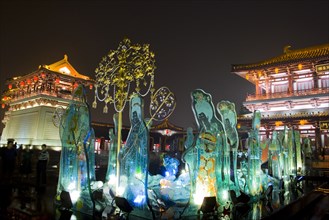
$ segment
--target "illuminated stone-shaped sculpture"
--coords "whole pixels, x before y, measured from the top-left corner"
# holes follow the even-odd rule
[[[277,131],[273,131],[272,135],[272,139],[269,148],[270,153],[269,154],[269,163],[271,163],[271,170],[272,176],[278,179],[281,179],[282,175],[282,171],[280,162],[281,152],[281,145],[279,140]]]
[[[239,143],[238,133],[236,127],[237,121],[237,117],[234,103],[227,101],[220,101],[217,105],[217,110],[221,116],[224,127],[226,132],[227,142],[226,149],[224,149],[224,162],[223,166],[224,170],[224,180],[226,184],[230,184],[230,174],[232,170],[233,177],[232,179],[233,183],[229,188],[235,190],[237,195],[241,194],[240,193],[238,178],[237,173],[237,151]],[[230,151],[232,153],[230,156]]]
[[[260,125],[261,115],[259,111],[255,111],[253,116],[252,125],[252,129],[249,134],[248,143],[248,167],[247,184],[249,191],[249,195],[254,196],[259,195],[262,191],[262,182],[261,157],[261,150],[259,136],[259,131]]]
[[[288,171],[287,175],[292,175],[296,176],[299,171],[300,173],[302,169],[301,152],[300,136],[299,131],[294,130],[294,128],[290,128],[288,132],[287,149],[288,147]]]
[[[85,91],[83,87],[79,86],[74,93],[73,98],[61,119],[60,128],[60,134],[62,145],[62,149],[60,163],[60,171],[57,190],[58,195],[63,191],[69,192],[75,209],[82,212],[91,213],[93,205],[92,202],[90,185],[91,181],[95,181],[95,172],[94,167],[95,163],[94,152],[94,143],[95,137],[94,132],[90,125],[90,118],[89,107],[86,102]]]
[[[148,201],[147,189],[148,175],[148,154],[149,138],[149,134],[148,130],[144,121],[143,108],[143,102],[142,98],[138,95],[134,95],[130,101],[130,117],[131,127],[127,138],[126,143],[122,150],[120,158],[120,177],[119,192],[116,193],[120,195],[122,190],[122,195],[127,199],[131,206],[140,210],[146,210]]]
[[[196,170],[196,181],[195,186],[197,190],[193,189],[191,191],[197,193],[193,195],[195,204],[201,204],[204,196],[216,196],[218,202],[222,202],[227,199],[228,194],[227,193],[223,195],[220,189],[224,183],[223,180],[224,173],[223,166],[223,150],[226,146],[226,140],[224,128],[222,124],[215,115],[214,107],[212,102],[211,95],[206,93],[202,89],[198,89],[192,92],[192,107],[199,130],[199,136],[197,137],[195,146],[197,153],[196,161],[197,165],[195,168]]]
[[[283,132],[282,146],[283,158],[283,176],[285,181],[287,181],[289,180],[289,176],[291,173],[290,163],[289,156],[288,141],[289,143],[289,131],[287,127],[285,125]]]
[[[294,139],[295,143],[296,158],[297,168],[297,174],[301,174],[303,168],[302,157],[301,141],[300,136],[300,132],[296,130],[294,130],[294,135],[295,135]]]

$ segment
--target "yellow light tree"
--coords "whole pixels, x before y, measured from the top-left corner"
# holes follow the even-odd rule
[[[108,104],[114,104],[115,111],[118,112],[117,147],[116,179],[117,177],[116,186],[116,194],[118,190],[120,174],[120,165],[118,160],[121,146],[122,111],[123,111],[126,104],[132,94],[137,93],[145,97],[149,92],[153,93],[154,89],[155,54],[149,50],[149,44],[139,45],[141,44],[132,44],[130,40],[126,38],[121,42],[116,50],[110,50],[108,54],[104,56],[95,71],[96,75],[95,92],[95,98],[93,104],[93,108],[97,108],[97,100],[106,103],[103,110],[104,114],[108,112]]]

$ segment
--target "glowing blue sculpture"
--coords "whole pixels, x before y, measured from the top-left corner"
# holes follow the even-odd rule
[[[166,169],[166,176],[176,176],[178,173],[178,167],[180,164],[179,160],[178,160],[175,158],[173,158],[167,155],[165,155],[163,159],[163,164]]]
[[[57,190],[58,195],[63,191],[69,192],[72,201],[76,210],[88,213],[92,213],[93,201],[91,197],[91,191],[90,187],[91,181],[95,181],[95,172],[94,167],[95,163],[94,150],[94,145],[95,137],[94,132],[90,125],[90,116],[89,107],[86,102],[85,89],[80,85],[75,91],[73,95],[73,99],[66,110],[61,119],[60,129],[60,134],[62,145],[60,164],[60,171]]]
[[[149,138],[149,134],[148,130],[144,121],[143,110],[143,102],[142,98],[138,95],[134,95],[130,101],[130,117],[131,127],[127,138],[126,143],[122,150],[120,161],[120,179],[119,190],[118,194],[122,194],[134,208],[138,208],[140,210],[147,210],[148,200],[147,188],[148,178],[148,154]]]

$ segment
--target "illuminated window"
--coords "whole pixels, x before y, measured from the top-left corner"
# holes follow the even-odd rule
[[[321,88],[329,88],[329,78],[321,78]]]
[[[276,93],[280,93],[287,92],[288,90],[288,83],[285,83],[281,84],[277,84],[273,85],[273,89],[272,87],[273,91],[271,92]]]
[[[160,150],[160,144],[154,144],[153,147],[153,151],[155,152],[159,152]]]
[[[298,91],[307,90],[313,89],[313,80],[309,80],[305,81],[298,81],[297,84],[297,89]]]
[[[67,67],[63,67],[59,69],[59,72],[66,74],[70,74],[71,73],[69,69]]]

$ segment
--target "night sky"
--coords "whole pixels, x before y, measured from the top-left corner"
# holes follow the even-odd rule
[[[104,1],[12,1],[2,0],[0,4],[0,72],[1,76],[0,91],[5,89],[4,79],[29,73],[35,70],[42,64],[50,64],[62,59],[66,53],[70,62],[80,73],[94,78],[95,69],[103,56],[111,49],[115,49],[125,36],[131,39],[132,43],[149,44],[156,57],[155,87],[168,86],[178,99],[176,109],[170,118],[171,122],[181,127],[196,126],[191,106],[190,92],[199,87],[212,94],[214,104],[224,99],[236,103],[238,112],[248,92],[254,94],[254,86],[245,80],[231,73],[231,64],[253,63],[282,54],[284,46],[291,45],[291,50],[322,44],[329,42],[329,2],[316,0],[302,1]],[[92,111],[92,120],[112,123],[113,105],[107,115],[102,113],[103,103],[98,103],[99,109]],[[145,117],[149,117],[148,109],[145,105]],[[4,112],[2,109],[0,116],[2,121]],[[90,104],[94,100],[88,99]]]

